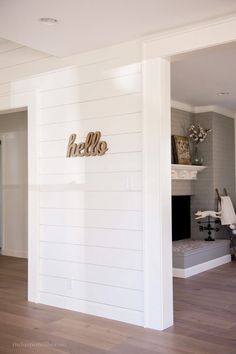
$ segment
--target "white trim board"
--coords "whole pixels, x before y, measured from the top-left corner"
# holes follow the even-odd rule
[[[184,269],[177,268],[173,268],[173,277],[182,278],[187,278],[192,276],[206,271],[222,265],[227,263],[231,262],[231,255],[227,255],[220,257],[203,263]]]
[[[236,15],[235,13],[231,15],[222,17],[212,20],[183,27],[145,37],[146,47],[146,57],[149,58],[160,57],[168,59],[177,55],[182,54],[196,50],[207,48],[231,42],[236,40],[236,33],[235,29],[236,19]]]
[[[179,101],[173,100],[171,100],[171,108],[173,108],[185,111],[191,113],[193,113],[193,109],[194,107],[190,105]]]
[[[234,118],[235,118],[236,113],[223,107],[215,105],[203,106],[192,106],[186,103],[180,102],[175,100],[171,100],[171,107],[177,109],[192,113],[199,113],[214,112],[227,117]]]
[[[193,113],[199,113],[214,112],[219,114],[222,115],[233,118],[235,117],[235,112],[232,111],[220,106],[215,105],[211,105],[209,106],[196,106],[192,108],[194,109]]]
[[[14,250],[8,249],[2,249],[2,250],[1,254],[5,256],[16,257],[23,258],[27,259],[28,257],[28,256],[27,252]]]
[[[144,153],[143,158],[143,169],[144,231],[144,327],[161,330],[173,325],[172,256],[171,215],[169,211],[171,208],[171,199],[167,197],[171,195],[171,163],[170,104],[170,64],[167,60],[160,58],[143,61],[143,148]],[[143,54],[145,59],[145,46]],[[150,151],[156,152],[150,155]]]

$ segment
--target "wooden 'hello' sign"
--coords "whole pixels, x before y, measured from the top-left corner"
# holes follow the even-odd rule
[[[106,141],[100,141],[101,136],[101,132],[97,131],[95,132],[89,132],[87,135],[85,142],[75,143],[76,138],[76,134],[71,134],[69,138],[68,146],[67,151],[67,157],[73,157],[94,156],[101,156],[105,154],[108,149]]]

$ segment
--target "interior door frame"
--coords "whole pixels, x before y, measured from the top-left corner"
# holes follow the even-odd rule
[[[10,83],[9,86],[9,92],[2,96],[0,102],[0,114],[10,113],[20,111],[27,111],[27,129],[28,151],[27,153],[28,157],[28,193],[28,301],[37,302],[39,301],[39,183],[38,179],[39,174],[38,161],[38,137],[39,133],[38,128],[37,110],[38,94],[36,90],[29,91],[27,88],[27,81],[24,90],[24,88],[19,92],[15,93]]]
[[[147,37],[143,40],[142,47],[143,58],[142,69],[143,95],[143,142],[144,160],[143,164],[144,178],[144,304],[144,326],[150,328],[161,330],[173,325],[173,296],[171,215],[171,146],[170,139],[171,135],[170,114],[171,103],[170,88],[171,79],[170,66],[171,60],[174,56],[236,41],[236,13],[234,15],[171,31]]]
[[[1,215],[1,219],[0,217],[1,223],[0,227],[1,231],[1,255],[5,247],[5,237],[6,239],[5,232],[5,206],[4,208],[5,202],[5,196],[4,192],[3,187],[5,183],[4,172],[3,167],[5,163],[5,139],[3,134],[0,134],[0,150],[1,148],[0,155],[0,184],[1,192],[0,190],[1,209],[0,211]]]

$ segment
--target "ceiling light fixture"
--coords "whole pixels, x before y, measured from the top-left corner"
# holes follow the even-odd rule
[[[39,22],[43,23],[41,24],[50,25],[54,25],[58,23],[59,21],[59,20],[55,18],[45,17],[41,17],[43,18],[39,18]]]
[[[223,92],[219,92],[218,91],[217,96],[225,96],[230,94],[230,92],[226,91],[221,91]]]

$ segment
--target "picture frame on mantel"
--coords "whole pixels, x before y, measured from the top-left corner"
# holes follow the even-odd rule
[[[191,161],[190,146],[189,138],[185,136],[173,135],[172,136],[172,146],[174,159],[174,163],[177,164],[187,165],[191,165]]]

